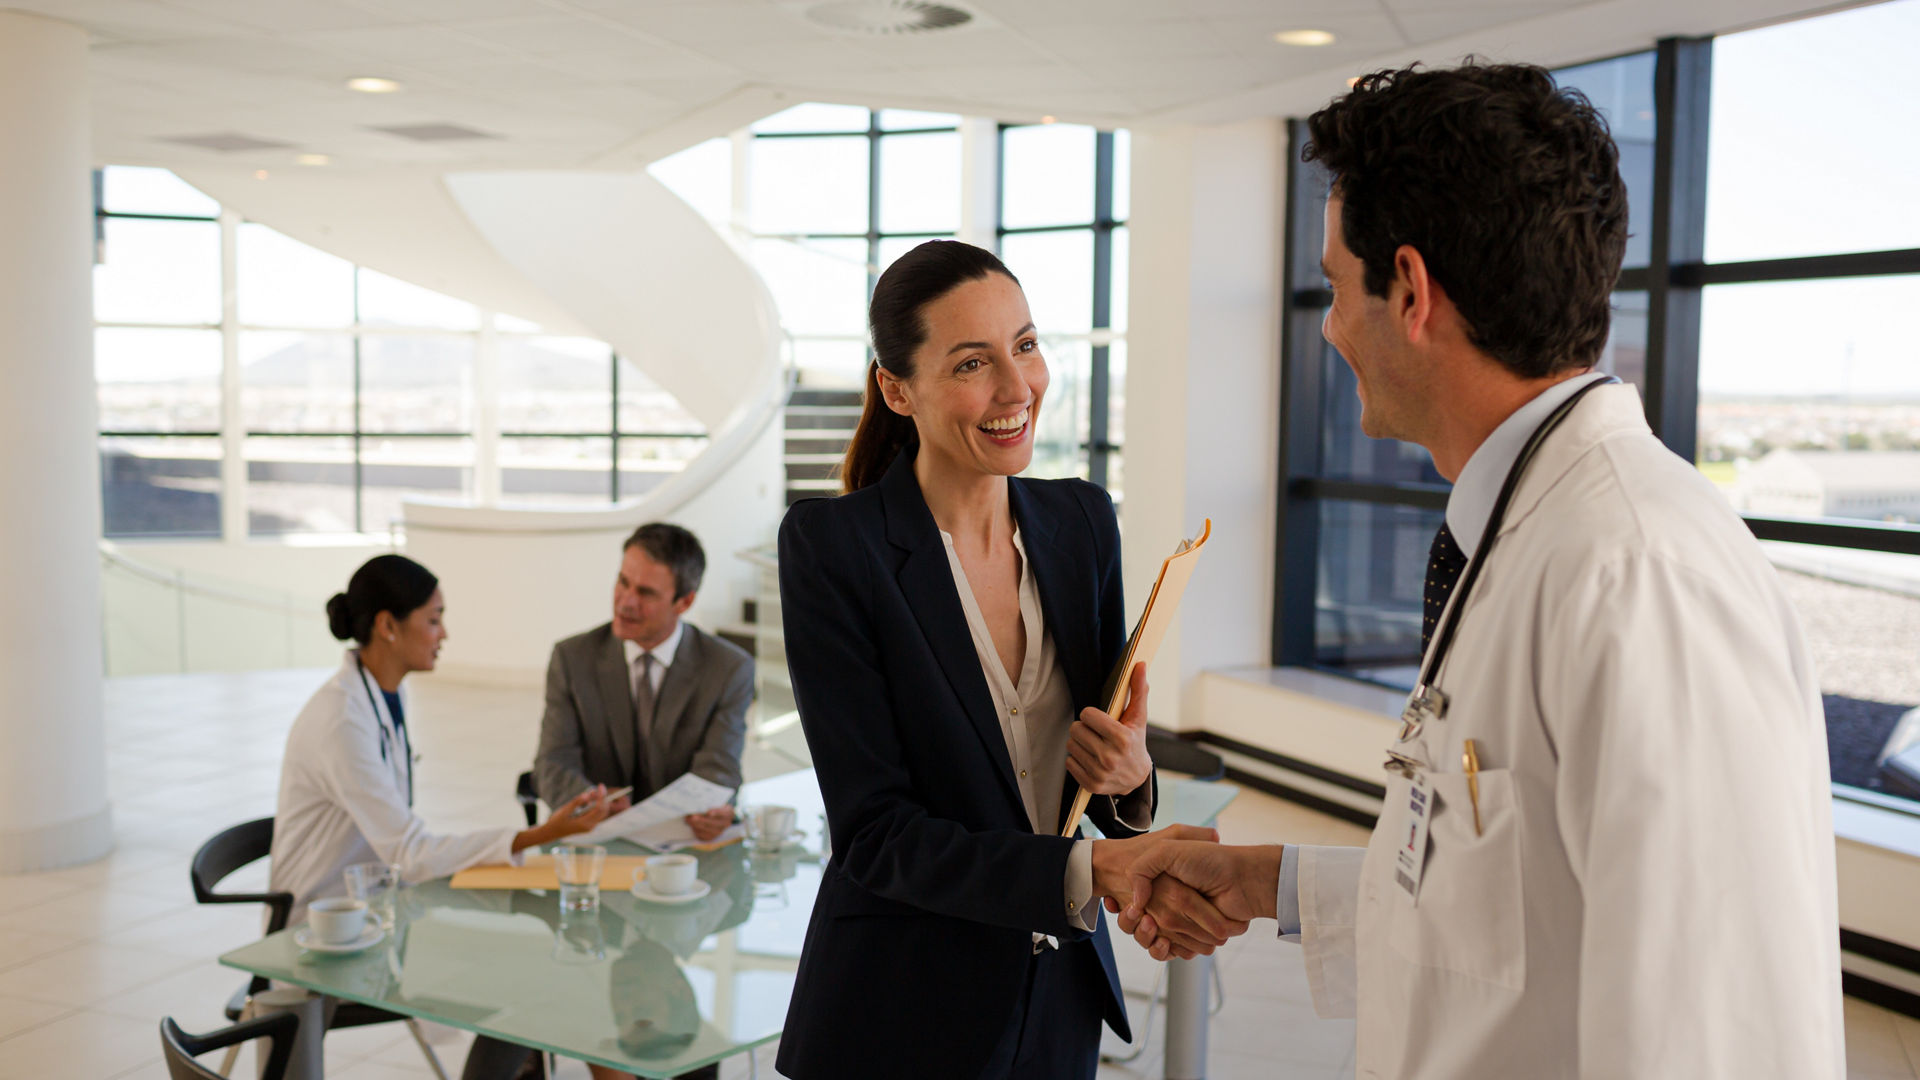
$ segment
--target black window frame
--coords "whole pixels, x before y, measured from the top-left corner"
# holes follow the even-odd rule
[[[1705,261],[1706,184],[1713,48],[1712,37],[1669,37],[1654,44],[1655,135],[1649,265],[1622,271],[1615,291],[1645,292],[1648,302],[1644,402],[1650,427],[1663,442],[1690,463],[1697,461],[1701,307],[1704,288],[1711,285],[1920,274],[1920,248],[1715,263]],[[1349,670],[1319,663],[1316,654],[1316,606],[1322,509],[1327,499],[1445,510],[1448,485],[1395,482],[1360,482],[1330,478],[1323,467],[1322,309],[1332,301],[1319,272],[1326,176],[1319,166],[1299,161],[1308,134],[1304,119],[1288,121],[1289,146],[1283,268],[1281,412],[1271,655],[1273,665],[1312,668],[1371,682]],[[1920,526],[1742,515],[1756,539],[1920,556]]]
[[[1092,230],[1093,245],[1092,307],[1090,325],[1093,334],[1088,377],[1088,438],[1079,448],[1087,452],[1087,480],[1103,488],[1108,488],[1111,456],[1124,448],[1111,440],[1111,410],[1113,391],[1110,358],[1111,346],[1101,338],[1102,331],[1112,334],[1113,232],[1128,225],[1128,220],[1114,216],[1115,154],[1115,131],[1095,128],[1094,215],[1091,221],[1035,226],[1007,227],[1004,221],[1004,200],[1007,132],[1014,128],[1045,126],[1000,123],[996,133],[995,254],[1002,254],[1006,236]]]

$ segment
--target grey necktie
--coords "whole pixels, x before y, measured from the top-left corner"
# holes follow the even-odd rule
[[[636,660],[636,676],[634,686],[634,696],[640,740],[643,745],[648,741],[654,713],[655,696],[652,678],[652,669],[655,659],[650,652],[643,652]]]

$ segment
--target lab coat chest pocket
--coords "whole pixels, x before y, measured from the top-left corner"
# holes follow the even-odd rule
[[[1459,773],[1430,773],[1435,799],[1429,826],[1428,845],[1417,903],[1396,885],[1384,890],[1392,894],[1389,939],[1394,949],[1410,962],[1465,975],[1518,991],[1524,989],[1526,966],[1520,823],[1510,770],[1488,770],[1478,773],[1481,831],[1477,834],[1466,775]]]

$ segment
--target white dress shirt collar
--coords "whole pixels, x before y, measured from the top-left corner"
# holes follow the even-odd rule
[[[657,668],[664,669],[671,666],[683,636],[685,625],[683,621],[676,621],[675,628],[662,643],[650,650],[643,650],[636,642],[622,639],[622,645],[626,661],[629,668],[634,665],[643,651],[651,651]]]
[[[1477,551],[1486,525],[1507,475],[1534,430],[1562,403],[1587,384],[1610,377],[1605,372],[1595,371],[1557,383],[1538,394],[1503,421],[1470,456],[1449,496],[1445,514],[1446,522],[1460,550],[1470,557]]]

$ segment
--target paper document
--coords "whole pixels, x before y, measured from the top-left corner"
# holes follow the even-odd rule
[[[1198,560],[1199,553],[1210,538],[1211,520],[1206,518],[1200,535],[1190,540],[1184,540],[1163,563],[1140,620],[1128,642],[1121,661],[1110,674],[1103,695],[1107,714],[1118,719],[1126,704],[1132,670],[1139,664],[1150,664],[1167,632]],[[1077,794],[1062,835],[1074,836],[1092,794],[1082,788]]]
[[[573,843],[602,844],[615,839],[639,840],[640,835],[667,823],[677,825],[690,842],[694,837],[681,819],[691,814],[702,813],[729,802],[735,791],[688,772],[653,795],[624,811],[609,818],[589,832],[572,839]]]
[[[745,826],[739,823],[729,827],[711,841],[700,841],[682,819],[665,822],[626,837],[632,843],[662,853],[671,853],[688,849],[705,851],[719,848],[745,839]]]

